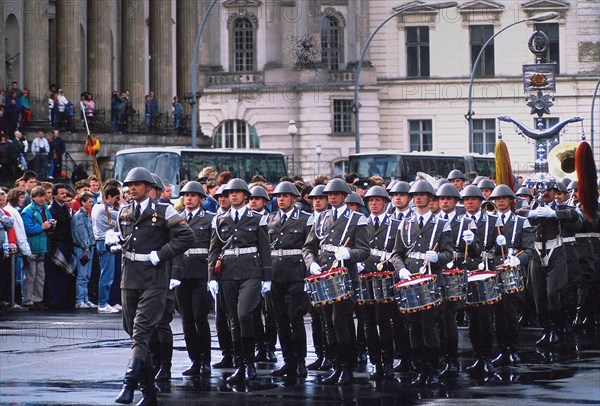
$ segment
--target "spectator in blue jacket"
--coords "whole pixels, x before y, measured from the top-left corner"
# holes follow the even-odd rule
[[[77,277],[76,286],[76,309],[83,309],[98,308],[88,299],[88,286],[91,274],[92,266],[92,260],[96,241],[94,235],[92,221],[90,214],[94,203],[94,195],[89,192],[84,192],[80,198],[81,208],[73,215],[72,222],[72,230],[76,260]]]

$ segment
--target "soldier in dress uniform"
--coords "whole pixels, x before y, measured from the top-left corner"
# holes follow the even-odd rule
[[[184,208],[180,215],[188,224],[195,234],[195,242],[184,254],[174,257],[171,286],[179,284],[174,290],[178,308],[180,312],[184,338],[191,365],[182,372],[182,376],[210,376],[211,370],[211,337],[208,316],[212,306],[212,300],[208,287],[208,252],[211,234],[211,223],[215,215],[202,209],[206,194],[201,183],[195,181],[191,181],[186,183],[178,194],[183,197]]]
[[[563,246],[560,231],[568,222],[577,222],[581,219],[576,209],[565,205],[558,205],[555,201],[555,194],[558,189],[555,179],[551,178],[546,181],[538,184],[541,202],[536,209],[523,208],[519,210],[518,214],[526,216],[533,226],[537,226],[535,242],[535,249],[538,255],[534,257],[530,269],[530,273],[534,299],[539,322],[544,331],[542,336],[535,344],[544,347],[560,344],[563,319],[560,291],[567,283],[568,277],[565,250]]]
[[[408,194],[410,189],[410,185],[406,182],[402,181],[397,181],[391,189],[390,188],[389,194],[391,201],[393,210],[389,213],[391,218],[399,221],[406,217],[410,217],[412,213],[411,209],[409,204],[411,199]]]
[[[273,193],[277,200],[279,210],[269,215],[268,220],[268,230],[271,247],[271,255],[273,268],[272,287],[270,298],[272,307],[275,312],[277,330],[282,351],[284,362],[282,367],[271,372],[273,376],[306,377],[307,373],[305,362],[307,347],[306,332],[304,324],[304,316],[310,306],[308,296],[304,290],[304,278],[308,275],[302,256],[302,247],[307,238],[312,226],[312,216],[296,207],[294,203],[300,195],[296,186],[292,182],[285,181],[278,184]]]
[[[254,319],[255,333],[257,351],[255,357],[255,362],[266,362],[273,363],[277,362],[277,358],[275,354],[275,347],[277,340],[277,329],[274,312],[269,298],[271,293],[267,293],[265,296],[261,297],[260,303],[253,315]],[[267,205],[271,201],[266,189],[262,186],[258,185],[250,188],[251,194],[249,198],[248,206],[251,210],[255,211],[264,216],[268,216]],[[263,314],[264,316],[264,324],[263,321]]]
[[[372,273],[380,271],[377,266],[381,263],[381,271],[394,271],[398,261],[391,258],[397,232],[400,222],[386,215],[385,209],[390,198],[384,188],[380,186],[374,186],[366,193],[365,198],[370,210],[367,229],[369,242],[371,248],[369,257],[364,261],[364,269],[362,273]],[[396,313],[400,314],[396,303],[393,301],[385,303],[366,304],[361,307],[365,320],[365,332],[370,361],[376,366],[369,378],[374,381],[379,381],[383,379],[392,379],[394,375],[394,345],[392,323]],[[409,347],[408,341],[403,341],[403,347]]]
[[[366,233],[367,220],[362,214],[351,211],[344,202],[346,196],[350,193],[350,189],[343,179],[336,178],[329,181],[323,191],[328,197],[328,201],[332,208],[320,216],[314,224],[303,248],[303,254],[304,260],[311,274],[316,275],[321,273],[322,269],[329,269],[334,268],[338,261],[343,261],[343,266],[347,268],[350,279],[356,284],[358,278],[357,263],[363,261],[368,257],[370,250]],[[350,326],[353,326],[352,316],[354,301],[352,297],[324,307],[325,325],[328,345],[335,360],[335,371],[320,382],[324,384],[349,384],[353,382],[352,365],[354,356],[353,351],[349,350],[352,346],[352,339]]]
[[[534,230],[527,219],[513,213],[511,209],[516,197],[511,188],[505,185],[498,185],[493,191],[489,198],[496,204],[498,218],[496,228],[500,227],[500,233],[495,238],[495,264],[510,267],[519,267],[521,276],[525,277],[530,260],[534,257]],[[495,317],[497,341],[500,353],[492,362],[497,365],[511,365],[521,361],[518,354],[519,334],[519,311],[524,300],[525,292],[517,292],[510,294],[505,294],[496,307],[496,313]],[[481,340],[488,340],[489,336],[485,330],[486,335],[481,336]]]
[[[438,216],[446,221],[450,227],[453,247],[453,259],[448,263],[440,263],[442,269],[453,269],[455,265],[464,269],[469,267],[465,262],[465,249],[468,244],[467,255],[471,258],[478,258],[481,253],[481,242],[476,238],[477,228],[471,216],[460,215],[456,209],[456,205],[462,198],[456,187],[452,183],[441,185],[436,194],[440,201],[440,206],[442,210]],[[458,334],[457,315],[460,311],[464,311],[465,301],[444,301],[442,308],[442,335],[441,347],[445,362],[445,366],[442,375],[447,378],[455,378],[459,372],[458,353]],[[474,186],[477,191],[481,192]]]
[[[246,200],[251,194],[245,181],[239,178],[230,179],[224,190],[231,203],[230,211],[214,218],[209,255],[209,265],[210,289],[214,296],[220,291],[226,304],[233,343],[235,372],[225,380],[228,384],[237,385],[256,379],[256,370],[254,362],[254,331],[253,312],[260,303],[261,293],[266,295],[271,289],[271,255],[267,229],[267,218],[247,208]],[[216,283],[220,280],[220,286]]]
[[[129,187],[129,192],[133,202],[122,207],[118,215],[117,233],[107,233],[105,240],[109,246],[121,241],[123,260],[121,286],[122,292],[123,322],[125,330],[132,338],[133,344],[131,355],[121,391],[116,400],[117,403],[130,404],[139,381],[142,388],[144,404],[157,404],[152,358],[149,351],[149,341],[154,330],[163,315],[169,283],[168,271],[165,266],[165,262],[182,253],[194,243],[193,232],[172,206],[156,204],[149,199],[148,190],[155,181],[147,169],[138,166],[129,172],[124,181],[124,185]]]
[[[459,192],[465,187],[466,181],[466,177],[462,171],[458,169],[454,169],[448,174],[447,179],[450,183],[454,185]]]
[[[474,183],[481,191],[484,197],[484,201],[488,201],[490,198],[492,192],[495,187],[494,183],[490,180],[486,178],[482,179],[477,183]]]
[[[407,280],[411,278],[411,274],[420,272],[428,268],[439,277],[442,265],[453,259],[452,236],[450,225],[444,220],[432,215],[429,209],[429,202],[434,193],[433,187],[426,181],[415,181],[409,192],[413,200],[415,212],[412,217],[403,219],[399,227],[392,258],[394,261],[398,261],[398,275],[399,279]],[[440,338],[438,328],[440,317],[440,306],[427,310],[422,310],[409,316],[409,327],[410,343],[417,370],[417,375],[411,384],[415,386],[426,385],[435,385],[439,383]]]

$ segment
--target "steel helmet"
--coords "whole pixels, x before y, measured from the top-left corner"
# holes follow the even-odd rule
[[[473,185],[474,185],[478,186],[480,181],[481,182],[483,179],[487,179],[483,176],[480,175],[476,177],[471,183]]]
[[[142,167],[135,167],[130,170],[127,175],[123,183],[124,187],[131,183],[136,182],[143,182],[147,183],[152,186],[156,183],[152,175],[146,168]]]
[[[261,186],[255,186],[250,189],[250,197],[261,198],[265,199],[268,203],[270,200],[265,188]]]
[[[461,196],[458,190],[453,184],[450,183],[440,186],[436,194],[439,197],[453,197],[460,201],[461,197]]]
[[[414,182],[409,191],[409,196],[410,194],[421,193],[426,193],[432,195],[430,196],[435,196],[435,193],[432,185],[428,182],[423,180],[419,180]]]
[[[152,176],[154,180],[154,184],[152,186],[157,188],[161,190],[164,190],[164,185],[161,179],[157,174],[153,173],[151,173]]]
[[[347,194],[347,195],[351,193],[351,191],[348,185],[343,179],[339,178],[333,178],[328,182],[323,191],[325,194],[333,192],[339,192]]]
[[[287,181],[283,181],[278,184],[273,193],[273,195],[284,194],[290,194],[294,196],[300,196],[300,194],[297,187],[291,182]]]
[[[364,199],[368,201],[369,198],[374,197],[380,197],[390,202],[390,198],[388,194],[384,188],[380,186],[374,186],[369,189],[365,195]]]
[[[492,182],[488,179],[484,178],[479,182],[473,184],[475,185],[480,189],[492,189],[492,191],[495,187],[494,183]]]
[[[529,188],[525,186],[520,187],[515,194],[517,196],[521,195],[525,195],[533,198],[533,196]],[[492,192],[492,196],[494,193],[495,192]]]
[[[411,188],[411,187],[407,182],[403,181],[397,181],[394,186],[390,189],[389,194],[393,194],[400,193],[408,194]]]
[[[500,184],[495,187],[490,196],[490,199],[505,197],[516,198],[515,194],[512,189],[508,186],[503,184]],[[527,192],[521,194],[526,194],[532,197],[531,193],[528,188],[524,187],[521,187],[517,193],[517,194],[524,189]]]
[[[576,180],[572,181],[571,181],[569,185],[567,187],[568,190],[578,190],[578,181]]]
[[[557,182],[557,187],[559,192],[566,193],[568,193],[568,189],[566,185],[562,182]]]
[[[223,191],[226,194],[231,191],[233,191],[238,190],[244,192],[247,196],[251,195],[251,193],[246,182],[243,179],[239,178],[232,178],[226,185]]]
[[[448,175],[447,178],[448,180],[455,179],[461,179],[466,180],[466,177],[463,172],[457,169],[453,169]]]
[[[445,184],[449,184],[451,182],[448,179],[442,178],[438,180],[438,188]]]
[[[399,181],[397,180],[393,180],[386,186],[386,190],[388,191],[392,189],[394,185]]]
[[[570,178],[566,177],[562,179],[562,183],[568,188],[569,184],[573,181]]]
[[[364,202],[356,192],[352,192],[346,197],[345,202],[346,203],[352,203],[357,204],[363,207],[365,206]]]
[[[474,197],[479,198],[483,200],[484,198],[483,193],[482,193],[480,188],[474,185],[469,185],[460,192],[460,194],[463,199],[466,197]]]
[[[224,190],[226,186],[225,184],[220,186],[219,187],[215,193],[213,195],[214,198],[216,199],[224,194]]]
[[[320,185],[315,186],[310,193],[309,192],[308,198],[311,199],[315,197],[326,197],[326,195],[324,192],[325,185],[320,184]]]
[[[179,196],[183,196],[186,193],[195,193],[199,195],[201,196],[199,197],[205,197],[207,196],[205,191],[204,188],[200,182],[194,181],[188,181],[182,188],[179,193]]]

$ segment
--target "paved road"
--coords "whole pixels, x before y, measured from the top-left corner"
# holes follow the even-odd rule
[[[275,365],[259,364],[259,379],[249,387],[231,388],[224,384],[223,377],[232,371],[213,369],[212,377],[207,380],[183,379],[180,373],[188,364],[181,327],[181,321],[177,316],[172,323],[175,337],[175,350],[173,360],[173,378],[171,384],[161,387],[160,404],[225,404],[248,405],[314,404],[325,405],[351,404],[386,405],[416,403],[479,405],[485,400],[486,406],[501,405],[561,404],[600,405],[600,335],[571,334],[567,344],[557,352],[537,352],[532,345],[539,332],[533,329],[524,330],[522,336],[522,365],[499,369],[497,377],[486,382],[476,382],[463,373],[454,385],[433,390],[411,389],[405,382],[411,378],[398,375],[396,381],[377,385],[369,382],[367,370],[354,374],[357,378],[353,386],[342,388],[318,385],[319,374],[311,372],[305,381],[295,382],[269,377],[269,372]],[[0,316],[0,404],[65,404],[110,405],[118,392],[129,354],[130,340],[122,330],[120,315],[101,315],[88,310],[70,313],[35,312],[25,313],[13,313]],[[460,360],[463,368],[473,360],[466,329],[460,328]],[[213,362],[220,357],[214,329],[214,320],[210,320],[213,331]],[[141,396],[136,392],[135,402]],[[311,326],[307,317],[307,330]]]

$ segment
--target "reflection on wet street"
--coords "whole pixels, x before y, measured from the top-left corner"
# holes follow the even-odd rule
[[[189,365],[178,316],[172,324],[175,341],[171,382],[158,384],[160,404],[242,404],[246,405],[305,404],[333,405],[344,404],[388,405],[430,401],[464,405],[480,404],[484,398],[486,405],[509,404],[513,405],[546,404],[600,404],[600,338],[597,330],[569,334],[560,348],[552,351],[537,350],[534,345],[540,330],[529,328],[521,330],[520,365],[496,368],[496,374],[485,379],[473,379],[464,370],[474,359],[466,327],[460,329],[460,354],[461,372],[457,379],[432,388],[414,388],[409,385],[413,375],[396,373],[394,381],[369,382],[370,366],[358,366],[353,386],[327,386],[317,383],[327,372],[310,372],[307,379],[272,378],[269,371],[281,365],[281,353],[277,352],[279,363],[257,363],[259,378],[246,386],[229,386],[224,380],[233,370],[213,368],[211,378],[184,379],[180,373]],[[20,313],[3,315],[0,321],[0,404],[112,404],[119,390],[129,353],[130,340],[122,330],[120,315],[80,313]],[[213,332],[213,362],[221,358],[211,317]],[[309,341],[309,362],[313,361],[312,345]],[[137,391],[134,403],[142,396]],[[305,327],[310,330],[309,318]]]

